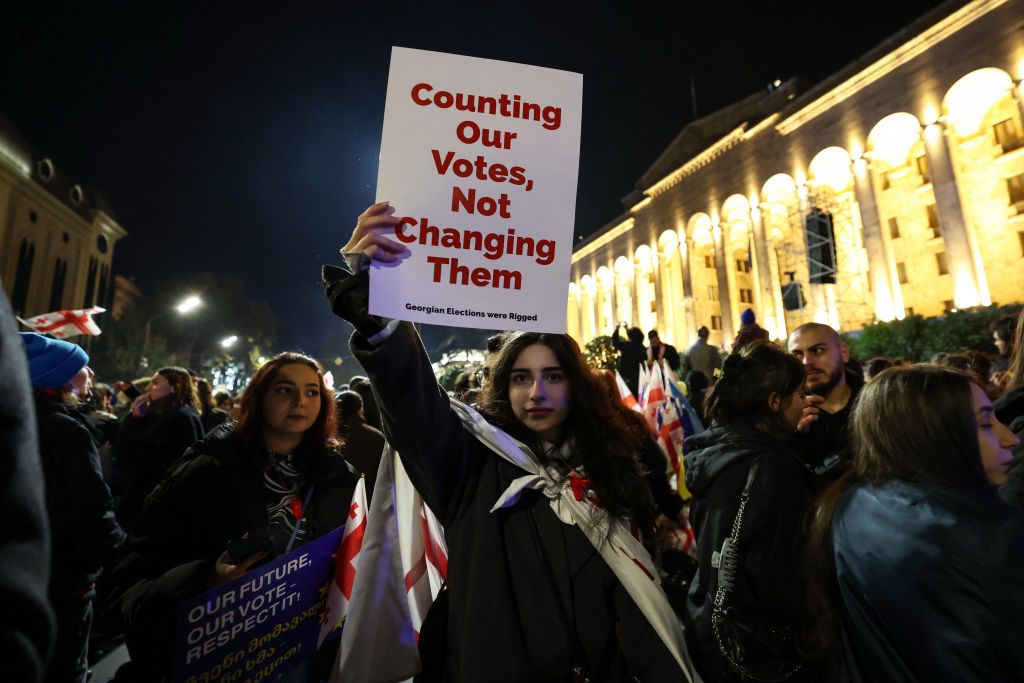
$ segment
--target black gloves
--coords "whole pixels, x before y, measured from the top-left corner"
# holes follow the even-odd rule
[[[353,325],[358,332],[368,339],[380,333],[387,326],[387,320],[368,314],[369,288],[369,274],[366,270],[355,275],[337,266],[324,265],[322,269],[322,281],[333,312]]]

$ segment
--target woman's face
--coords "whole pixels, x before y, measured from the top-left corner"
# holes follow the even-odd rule
[[[94,374],[89,366],[84,366],[68,383],[72,392],[81,399],[88,400],[92,393],[92,381]],[[108,400],[105,398],[104,403],[107,404]]]
[[[318,374],[309,366],[299,363],[291,363],[279,366],[262,403],[262,415],[266,428],[279,433],[289,433],[293,434],[305,432],[313,425],[320,412],[321,406],[320,379]]]
[[[557,442],[561,434],[562,427],[571,406],[571,388],[566,374],[553,351],[543,344],[533,344],[522,350],[513,363],[509,379],[509,399],[514,415],[544,441]]]
[[[995,417],[989,398],[978,386],[972,383],[972,401],[978,425],[978,437],[981,462],[988,481],[995,486],[1002,486],[1007,480],[1007,473],[1012,457],[1010,449],[1017,445],[1019,439]]]
[[[794,393],[783,399],[781,407],[781,413],[784,420],[791,430],[796,431],[800,420],[802,416],[805,404],[804,393],[804,387],[802,387]]]
[[[168,379],[159,373],[155,373],[152,378],[146,389],[146,394],[150,402],[153,402],[173,394],[175,390],[173,386]]]

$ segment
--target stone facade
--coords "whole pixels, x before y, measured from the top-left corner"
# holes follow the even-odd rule
[[[115,218],[112,210],[102,196],[68,178],[52,160],[36,154],[7,120],[0,116],[0,279],[17,316],[28,317],[55,310],[84,308],[93,305],[108,305],[113,291],[112,260],[116,243],[127,234]]]
[[[685,349],[703,324],[712,329],[711,342],[728,347],[739,326],[740,313],[749,306],[776,340],[803,322],[819,321],[846,331],[915,313],[930,316],[955,308],[1024,301],[1024,0],[982,0],[942,5],[824,82],[807,90],[798,80],[772,83],[765,90],[687,126],[641,178],[626,201],[627,211],[574,249],[567,321],[569,333],[582,342],[609,332],[619,320],[661,332],[662,339]],[[831,224],[835,266],[811,282],[816,267],[808,258],[808,226]],[[826,241],[813,259],[832,250]]]

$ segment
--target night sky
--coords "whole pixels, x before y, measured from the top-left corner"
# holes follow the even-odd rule
[[[584,109],[576,233],[587,236],[622,212],[621,198],[692,116],[689,79],[695,78],[698,115],[706,115],[779,79],[797,76],[813,82],[827,77],[940,2],[916,0],[889,2],[871,0],[854,3],[695,3],[520,2],[477,7],[468,3],[193,3],[192,9],[165,3],[142,14],[106,11],[79,2],[72,11],[45,2],[36,9],[2,11],[3,41],[0,62],[0,107],[30,143],[82,184],[94,186],[110,200],[129,235],[116,248],[115,271],[134,278],[148,295],[188,272],[217,272],[244,278],[248,296],[269,301],[280,317],[278,350],[300,348],[326,359],[347,354],[348,326],[330,314],[319,285],[319,264],[336,261],[357,215],[373,200],[390,49],[394,45],[527,63],[584,74]],[[441,344],[453,331],[439,328],[424,330],[429,346]]]

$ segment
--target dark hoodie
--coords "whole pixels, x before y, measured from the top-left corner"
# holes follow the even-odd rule
[[[699,570],[690,588],[684,620],[691,657],[704,679],[719,681],[741,680],[720,654],[711,623],[714,593],[717,589],[717,573],[710,561],[730,533],[749,470],[756,458],[760,462],[746,508],[740,534],[739,552],[741,561],[735,589],[729,595],[726,605],[749,609],[765,617],[786,621],[797,628],[801,622],[805,583],[801,575],[809,508],[813,495],[811,475],[797,454],[788,449],[780,439],[745,424],[713,425],[708,431],[687,439],[686,484],[693,495],[690,517],[699,553]],[[816,673],[805,668],[789,680],[813,680]]]

